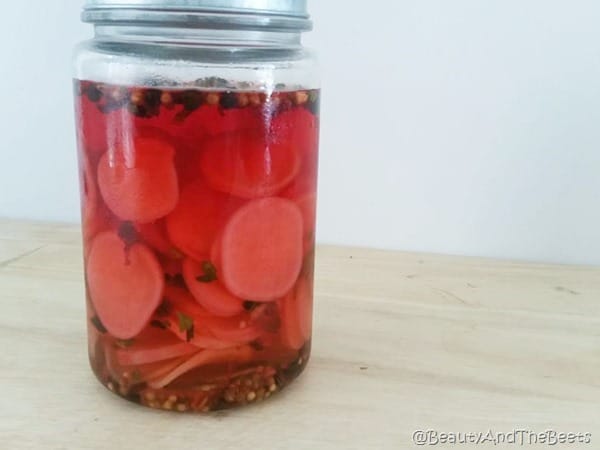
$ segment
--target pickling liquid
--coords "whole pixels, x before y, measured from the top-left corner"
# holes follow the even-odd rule
[[[318,91],[278,91],[269,95],[261,92],[200,89],[177,90],[119,86],[75,81],[90,361],[97,378],[111,391],[130,400],[158,409],[205,412],[261,401],[279,391],[302,372],[310,355],[312,316],[314,249],[318,153]]]

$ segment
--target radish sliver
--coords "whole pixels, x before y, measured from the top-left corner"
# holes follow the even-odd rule
[[[199,351],[198,347],[180,341],[165,330],[150,327],[130,342],[126,342],[123,348],[117,348],[116,355],[118,363],[123,366],[134,366],[152,363],[171,359],[191,354]]]

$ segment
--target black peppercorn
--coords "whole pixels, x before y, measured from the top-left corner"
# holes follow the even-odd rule
[[[232,109],[237,107],[238,106],[238,102],[237,95],[231,91],[227,91],[221,95],[220,102],[220,106],[224,109]]]
[[[87,89],[86,94],[89,100],[95,103],[100,101],[102,97],[102,92],[95,84],[91,84]]]
[[[202,102],[202,96],[200,92],[192,90],[188,90],[183,93],[181,98],[183,106],[186,111],[193,111],[197,109],[201,106]]]
[[[147,117],[147,108],[143,105],[137,105],[130,103],[128,106],[128,110],[134,115],[142,118]]]
[[[156,89],[147,89],[144,95],[144,99],[147,106],[151,108],[158,107],[161,103],[161,99],[162,93],[160,90]]]
[[[318,91],[311,91],[309,95],[309,99],[305,106],[308,110],[316,116],[320,115],[320,97]]]

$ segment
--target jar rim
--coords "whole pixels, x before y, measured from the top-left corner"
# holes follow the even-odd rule
[[[177,26],[184,26],[200,28],[233,29],[265,29],[281,31],[307,31],[312,29],[312,22],[307,10],[307,0],[116,0],[86,0],[81,18],[84,22],[98,24],[137,24]]]

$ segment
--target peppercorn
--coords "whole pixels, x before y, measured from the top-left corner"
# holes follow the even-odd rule
[[[147,116],[147,111],[145,107],[146,106],[131,104],[131,103],[127,106],[130,113],[138,117],[142,117],[142,118]]]
[[[207,95],[206,100],[207,104],[213,106],[219,104],[220,100],[220,97],[218,93],[216,93],[212,92]]]
[[[250,101],[248,95],[244,93],[242,93],[238,95],[238,105],[242,108],[247,107]]]
[[[299,91],[295,93],[294,99],[296,104],[298,105],[302,105],[306,104],[309,100],[309,95],[307,92],[303,91]]]
[[[172,106],[174,102],[173,96],[168,92],[164,92],[161,94],[161,98],[160,100],[163,105],[167,107]]]
[[[220,104],[221,107],[226,110],[235,108],[238,106],[238,102],[237,97],[233,92],[229,91],[227,91],[221,95]]]
[[[248,95],[250,105],[255,106],[260,106],[262,102],[260,97],[259,94],[255,93]]]
[[[152,108],[158,107],[161,103],[161,99],[162,93],[160,90],[156,89],[147,89],[144,95],[145,104],[149,107]]]
[[[185,111],[193,111],[197,109],[201,106],[202,102],[202,94],[198,91],[192,90],[188,90],[183,93],[182,100],[184,107]]]
[[[130,95],[130,100],[131,104],[136,105],[142,105],[144,100],[144,96],[141,91],[137,90],[134,90]]]
[[[87,89],[86,94],[89,100],[95,103],[99,102],[101,99],[103,95],[102,91],[99,89],[97,85],[93,84],[91,84]]]

